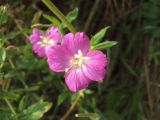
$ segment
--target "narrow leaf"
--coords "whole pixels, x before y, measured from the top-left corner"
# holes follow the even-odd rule
[[[15,93],[2,90],[0,90],[0,99],[6,98],[12,100],[17,100],[19,97],[19,95],[15,94]]]
[[[111,27],[109,26],[106,27],[102,29],[98,32],[92,37],[91,42],[94,46],[95,45],[100,42],[101,42],[106,33],[106,31]]]
[[[61,26],[61,22],[56,18],[54,16],[50,16],[45,14],[42,16],[49,21],[54,25],[60,27]]]
[[[0,25],[1,25],[7,22],[8,15],[7,8],[6,6],[0,6]]]
[[[117,44],[117,42],[115,41],[106,41],[101,43],[100,43],[94,46],[91,46],[91,49],[96,49],[103,50],[111,47]]]
[[[6,52],[5,48],[0,48],[0,62],[4,62],[6,58]]]
[[[69,96],[69,95],[68,91],[66,94],[66,92],[61,94],[58,96],[58,99],[57,104],[59,105],[63,103]]]
[[[78,8],[76,8],[74,9],[67,14],[66,17],[70,23],[71,22],[73,21],[77,18],[78,14]]]
[[[19,111],[22,111],[24,109],[25,105],[25,95],[20,101],[18,108]]]

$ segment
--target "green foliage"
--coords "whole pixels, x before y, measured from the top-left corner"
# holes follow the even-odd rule
[[[20,101],[19,104],[18,109],[21,113],[23,110],[24,108],[25,110],[25,95]]]
[[[77,18],[78,14],[78,8],[76,8],[74,9],[67,14],[66,17],[70,23],[71,22],[73,21]]]
[[[93,36],[92,35],[91,42],[91,49],[104,50],[113,46],[117,44],[117,42],[115,41],[108,41],[102,42],[103,39],[107,31],[110,27],[109,25],[108,27],[106,27],[102,29]]]
[[[106,27],[102,29],[94,35],[91,39],[91,45],[93,46],[101,42],[107,31],[110,27],[109,25],[108,27]]]
[[[8,111],[10,110],[4,109],[1,108],[0,111],[0,120],[14,120],[16,119],[12,116],[11,112]]]
[[[111,47],[117,44],[117,42],[115,41],[104,41],[106,42],[102,42],[93,46],[91,46],[91,49],[103,50]]]
[[[0,47],[0,69],[2,67],[6,58],[6,52],[5,48]]]
[[[92,82],[84,92],[84,94],[80,99],[67,119],[72,120],[76,119],[85,120],[93,120],[97,119],[102,120],[159,120],[159,112],[160,94],[159,88],[160,46],[160,33],[160,14],[159,0],[144,0],[136,1],[132,0],[116,1],[112,1],[100,0],[96,7],[94,7],[95,11],[91,11],[95,3],[92,1],[80,0],[82,1],[55,1],[56,6],[65,13],[68,21],[73,22],[78,31],[83,31],[87,20],[91,18],[88,28],[89,28],[86,34],[91,38],[91,49],[98,49],[106,51],[109,59],[109,65],[107,68],[107,73],[102,83]],[[42,1],[33,1],[29,2],[14,0],[9,0],[6,7],[2,0],[0,8],[0,120],[36,120],[40,119],[45,120],[59,120],[66,112],[76,99],[79,93],[71,93],[67,88],[64,81],[64,76],[59,73],[54,73],[50,71],[46,62],[46,59],[40,58],[33,53],[31,46],[28,40],[28,36],[31,32],[31,27],[39,27],[43,30],[49,29],[44,25],[55,25],[62,29],[62,33],[66,31],[66,26],[47,9],[42,6]],[[34,20],[34,16],[40,10],[43,17],[38,16],[36,22]],[[109,25],[112,26],[108,33],[109,27],[102,28]],[[38,102],[41,100],[47,101],[49,102]],[[89,35],[96,33],[92,37]],[[113,46],[115,46],[111,49],[107,49]]]
[[[40,102],[36,103],[30,106],[26,109],[22,111],[23,112],[18,115],[18,119],[23,120],[38,120],[42,117],[45,112],[46,112],[51,108],[52,104],[48,102]]]
[[[67,92],[65,92],[59,95],[57,101],[58,99],[57,104],[58,106],[62,104],[63,102],[69,98],[69,93]]]
[[[43,17],[49,21],[54,25],[60,27],[61,25],[60,21],[56,18],[55,17],[44,14]]]
[[[8,15],[7,8],[6,6],[0,6],[0,26],[5,23],[7,22]]]
[[[62,28],[66,28],[67,26],[63,23],[60,22],[56,17],[44,14],[43,17],[49,21],[54,25],[60,28],[61,29]],[[70,22],[72,22],[77,18],[78,14],[78,8],[73,9],[72,11],[68,12],[67,16],[66,14],[66,19]],[[38,26],[36,25],[42,26],[42,24],[36,24],[33,26]]]
[[[17,100],[19,97],[19,95],[12,92],[4,91],[5,90],[0,90],[0,99],[2,99],[6,98],[10,100]]]

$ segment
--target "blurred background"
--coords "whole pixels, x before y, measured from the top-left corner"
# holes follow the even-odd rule
[[[83,97],[78,102],[76,106],[69,116],[67,120],[74,120],[78,119],[87,120],[150,120],[160,120],[160,37],[160,0],[53,0],[53,3],[66,15],[75,8],[79,9],[77,18],[72,22],[78,31],[85,31],[90,37],[103,28],[110,25],[110,27],[103,40],[114,40],[118,42],[117,45],[105,51],[110,59],[110,63],[107,69],[107,73],[106,77],[102,83],[93,83],[86,89]],[[17,120],[36,120],[35,118],[31,119],[30,116],[33,112],[29,111],[34,111],[33,106],[39,101],[47,101],[53,104],[52,105],[51,109],[41,116],[40,120],[59,120],[69,108],[75,99],[77,95],[70,92],[66,87],[63,80],[63,75],[60,73],[56,74],[50,71],[45,59],[39,58],[32,52],[28,39],[28,37],[34,24],[44,24],[44,26],[40,26],[41,29],[46,29],[51,22],[47,16],[57,17],[39,0],[0,0],[0,5],[7,6],[3,16],[1,10],[0,17],[0,97],[0,120],[15,120],[12,115],[14,113],[8,103],[9,102],[11,104],[19,119]],[[80,114],[78,118],[74,117],[76,113]]]

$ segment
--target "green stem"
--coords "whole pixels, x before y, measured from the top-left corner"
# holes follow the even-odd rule
[[[74,117],[91,117],[98,118],[100,116],[96,113],[78,113],[74,115],[76,116]]]
[[[73,110],[77,104],[81,97],[82,95],[83,97],[83,91],[85,90],[80,90],[77,97],[70,107],[67,111],[62,117],[60,120],[66,120],[66,119]]]
[[[10,102],[9,102],[7,98],[4,98],[5,101],[12,112],[16,117],[16,113],[13,107]]]
[[[59,9],[49,0],[42,0],[43,3],[56,15],[67,27],[73,34],[74,32],[75,34],[76,30],[73,26],[67,19]]]

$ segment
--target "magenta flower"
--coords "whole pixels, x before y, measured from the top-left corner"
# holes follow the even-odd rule
[[[77,92],[76,91],[81,89],[86,88],[91,81],[96,81],[101,80],[104,78],[105,74],[105,67],[108,63],[108,60],[105,54],[100,51],[96,50],[89,50],[90,46],[89,39],[83,32],[77,32],[75,35],[71,33],[66,34],[62,40],[62,44],[58,46],[53,47],[47,51],[47,56],[48,60],[47,61],[51,70],[57,72],[61,72],[65,71],[65,82],[70,90],[73,92]]]
[[[45,57],[46,55],[46,50],[51,47],[57,45],[60,39],[61,39],[61,35],[57,28],[53,26],[54,27],[52,27],[45,33],[40,31],[36,28],[35,27],[32,31],[32,33],[29,37],[30,42],[32,45],[32,49],[34,52],[35,53],[39,56],[41,57]]]

